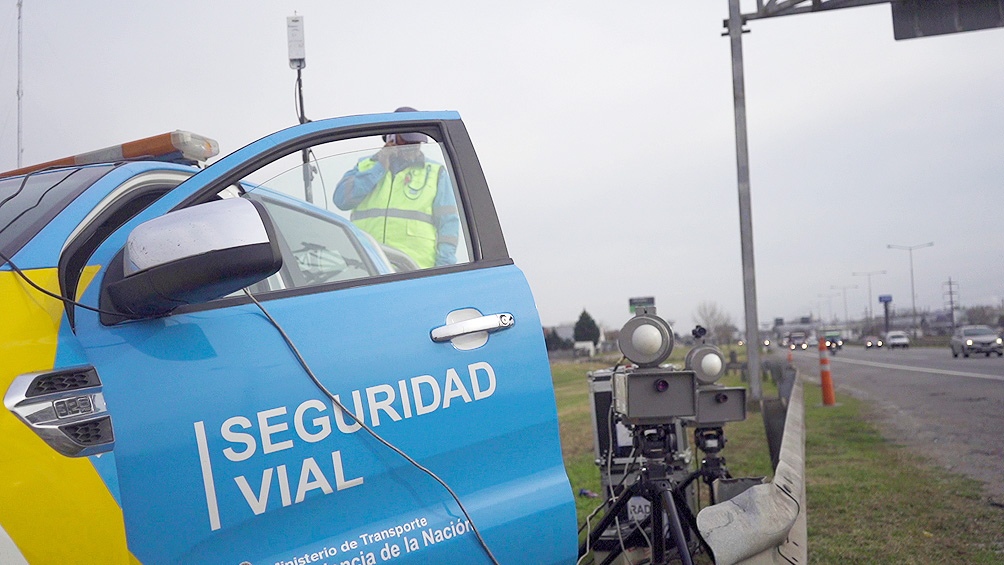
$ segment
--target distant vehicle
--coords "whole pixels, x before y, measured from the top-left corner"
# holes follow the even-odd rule
[[[868,336],[863,339],[866,350],[873,347],[880,348],[883,346],[883,340],[876,336]]]
[[[900,331],[891,331],[886,334],[885,344],[891,349],[900,348],[909,348],[910,344],[910,339],[906,332]]]
[[[958,328],[951,338],[950,345],[953,357],[958,357],[960,353],[965,357],[969,357],[971,353],[984,353],[988,358],[993,352],[1000,356],[1004,356],[1004,341],[993,328],[982,325],[969,325]]]
[[[807,335],[803,332],[790,332],[788,340],[788,347],[792,350],[800,349],[803,350],[808,350]]]
[[[842,349],[843,343],[839,330],[829,330],[825,332],[826,347],[835,354],[837,350]]]

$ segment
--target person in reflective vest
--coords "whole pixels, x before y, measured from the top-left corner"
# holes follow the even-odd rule
[[[338,184],[333,195],[333,202],[339,209],[352,211],[351,220],[361,229],[372,235],[379,242],[406,253],[420,268],[455,264],[459,232],[459,215],[449,173],[444,166],[425,157],[419,145],[427,140],[425,135],[418,133],[385,135],[385,146],[374,155],[360,160],[354,168],[346,172]]]

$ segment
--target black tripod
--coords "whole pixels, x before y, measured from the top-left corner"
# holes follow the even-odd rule
[[[681,513],[686,518],[689,526],[696,532],[696,521],[682,493],[686,485],[678,486],[671,476],[671,469],[666,462],[675,450],[675,436],[668,429],[672,426],[661,426],[653,428],[637,429],[633,432],[634,444],[640,448],[645,461],[637,481],[627,487],[597,525],[589,532],[587,540],[578,548],[580,557],[596,544],[602,534],[614,523],[633,497],[638,496],[645,498],[651,503],[651,513],[625,538],[625,544],[643,539],[643,530],[651,524],[652,538],[652,565],[663,565],[669,562],[667,558],[667,539],[664,533],[667,528],[663,521],[664,515],[668,520],[669,537],[683,565],[693,565],[687,539],[681,520]],[[602,565],[610,564],[623,550],[619,545],[607,556]]]
[[[722,427],[703,427],[695,429],[695,445],[706,454],[706,458],[702,460],[699,468],[695,471],[679,486],[680,490],[684,489],[697,478],[702,478],[709,490],[712,505],[717,503],[713,486],[716,479],[728,479],[732,478],[727,468],[725,459],[717,454],[725,447],[726,441]]]

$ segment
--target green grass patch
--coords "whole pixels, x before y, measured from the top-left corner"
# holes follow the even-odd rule
[[[820,387],[806,383],[804,389],[806,432],[806,476],[807,480],[809,561],[815,563],[1004,563],[1004,509],[989,503],[978,482],[942,470],[905,448],[885,441],[874,424],[867,420],[868,405],[841,394],[837,406],[823,407]],[[587,375],[589,371],[611,367],[616,360],[606,363],[552,363],[566,469],[575,494],[580,525],[601,500],[577,496],[581,488],[600,493],[599,471],[595,463]],[[761,415],[751,410],[744,422],[729,423],[725,428],[727,444],[721,453],[734,477],[773,475]],[[767,398],[778,394],[770,382],[763,382],[763,394]],[[737,375],[724,378],[722,384],[743,386]],[[682,364],[683,351],[669,361]],[[705,490],[701,501],[709,500]]]

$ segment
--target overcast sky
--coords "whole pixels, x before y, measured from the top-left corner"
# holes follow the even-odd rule
[[[699,302],[715,302],[744,326],[730,48],[722,29],[728,0],[598,2],[210,1],[143,2],[23,0],[23,162],[31,164],[181,128],[217,139],[224,154],[295,122],[294,75],[287,62],[286,17],[297,13],[306,19],[305,109],[310,119],[389,111],[401,105],[459,111],[473,138],[495,199],[511,255],[529,279],[545,326],[573,322],[585,308],[605,327],[616,328],[628,320],[628,298],[653,295],[660,314],[674,322],[678,333],[689,333]],[[897,308],[910,309],[909,252],[886,247],[935,243],[913,252],[917,308],[942,309],[950,276],[964,306],[1002,303],[1004,289],[1004,29],[894,42],[888,4],[750,22],[744,46],[756,271],[760,322],[811,314],[844,319],[844,293],[850,317],[860,317],[869,302],[867,278],[852,272],[887,271],[870,279],[875,310],[878,294],[891,294]],[[0,171],[16,167],[17,0],[0,0]]]

